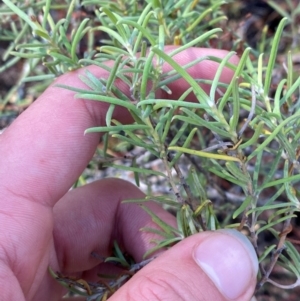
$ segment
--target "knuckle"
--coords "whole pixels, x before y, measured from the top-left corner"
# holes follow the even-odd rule
[[[201,300],[191,292],[196,290],[191,290],[189,286],[175,275],[162,270],[156,272],[148,273],[145,275],[137,275],[137,279],[132,279],[135,283],[128,291],[128,300],[136,301],[140,300],[147,301],[168,301]]]

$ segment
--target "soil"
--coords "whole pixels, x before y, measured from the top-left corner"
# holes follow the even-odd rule
[[[263,28],[268,24],[268,35],[273,35],[282,17],[265,1],[255,1],[236,1],[224,8],[229,19],[228,24],[250,45],[256,49]],[[41,91],[31,90],[32,84],[28,83],[22,84],[18,83],[20,76],[26,67],[25,62],[21,59],[18,63],[0,73],[0,131],[6,127],[22,112],[33,102]],[[300,288],[296,288],[292,290],[283,290],[267,283],[256,295],[256,301],[273,301],[282,300],[295,301],[300,299]],[[105,177],[107,175],[113,176],[115,172],[113,169],[103,168],[97,162],[96,157],[84,174],[89,178],[88,182],[96,179]],[[278,266],[272,275],[280,284],[293,283],[293,279],[288,279],[288,274]],[[293,229],[289,236],[294,242],[300,242],[300,216],[294,220]],[[7,61],[3,60],[3,55],[11,43],[8,41],[0,41],[0,67],[5,65]],[[219,187],[229,193],[226,197],[230,199],[230,194],[237,193],[229,182],[224,181],[218,183]],[[152,187],[156,187],[158,193],[169,193],[166,189],[162,192],[162,187],[168,187],[157,179],[146,179],[151,182]],[[292,39],[287,38],[282,43],[280,50],[283,54],[289,46],[293,43]],[[260,239],[265,240],[266,246],[272,244],[272,236],[265,236]],[[294,60],[295,68],[300,68],[300,56],[298,53]],[[134,175],[131,173],[126,173],[121,176],[134,182]],[[223,43],[229,50],[232,42],[230,34],[228,34],[228,40]],[[159,171],[159,163],[154,159],[152,167]],[[286,7],[286,1],[276,1],[284,8]],[[278,77],[280,80],[280,74],[285,71],[283,69],[278,70]],[[113,144],[110,150],[116,155]],[[216,191],[211,191],[211,196],[216,195]],[[8,93],[10,95],[6,102],[2,101],[7,97]],[[117,152],[118,156],[123,156],[123,153]],[[300,5],[298,1],[294,1],[295,5]],[[138,154],[139,150],[133,150]],[[120,176],[120,170],[117,175]],[[276,86],[275,80],[273,85]],[[146,184],[145,187],[140,187],[146,189]]]

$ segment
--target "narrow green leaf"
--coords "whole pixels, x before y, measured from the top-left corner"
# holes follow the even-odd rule
[[[184,143],[182,147],[186,149],[187,148],[189,147],[192,140],[197,130],[197,128],[193,128],[190,132]],[[182,154],[182,152],[178,152],[174,157],[171,162],[170,166],[174,167],[174,163],[175,165]]]
[[[56,78],[54,74],[43,74],[45,75],[40,75],[27,77],[22,80],[22,82],[31,82],[44,81]]]
[[[144,168],[132,167],[121,165],[114,164],[108,163],[106,163],[103,165],[112,167],[114,168],[123,170],[128,171],[136,172],[142,174],[146,174],[160,176],[164,178],[168,177],[164,174],[164,173],[156,171],[149,169]]]
[[[51,6],[51,2],[53,1],[49,0],[46,0],[46,3],[44,7],[43,5],[43,9],[44,15],[43,13],[42,27],[45,28],[46,28],[47,23],[47,19],[52,30],[53,30],[53,19],[52,19],[50,14],[49,14]]]
[[[70,58],[60,53],[53,51],[49,50],[48,52],[47,50],[48,55],[52,56],[53,58],[57,59],[61,62],[70,64],[70,66],[74,66],[75,64],[75,62]]]
[[[139,186],[140,188],[140,182],[139,175],[140,173],[136,171],[134,171],[134,176],[135,182],[138,188]],[[133,158],[132,163],[132,167],[134,168],[138,168],[138,166],[136,162],[136,158]]]
[[[151,145],[147,139],[146,141],[140,138],[135,135],[132,135],[132,138],[127,137],[123,135],[115,134],[112,135],[112,136],[128,143],[135,146],[139,146],[146,149],[147,150],[156,157],[159,158],[160,156],[159,152],[155,149],[155,144],[154,146],[152,142]],[[131,132],[128,132],[125,134],[130,135]]]
[[[300,75],[298,78],[290,88],[291,89],[288,89],[282,98],[280,102],[281,105],[285,103],[293,94],[295,91],[299,89],[300,85]]]
[[[172,246],[176,243],[182,240],[182,238],[178,237],[174,237],[174,238],[166,240],[165,240],[160,243],[155,247],[152,248],[144,254],[143,258],[146,258],[151,254],[161,249]]]
[[[273,212],[268,216],[267,223],[271,223],[272,221],[276,221],[276,219],[282,217],[282,216],[288,214],[286,213],[291,213],[291,209],[287,206],[287,207],[277,210]]]
[[[112,126],[96,127],[90,128],[85,131],[85,135],[86,133],[103,132],[122,131],[128,131],[143,130],[148,129],[150,128],[146,125],[134,124],[130,125],[122,125]]]
[[[251,181],[248,174],[246,175],[242,173],[241,169],[237,166],[235,162],[229,161],[225,163],[225,165],[230,173],[236,178],[240,180],[244,184],[249,183],[249,181]]]
[[[232,52],[228,52],[226,56],[224,58],[219,65],[214,77],[213,81],[211,85],[210,92],[210,99],[215,99],[215,97],[220,80],[220,78],[224,68],[229,60],[234,54],[235,56],[235,52],[231,51]]]
[[[226,131],[221,129],[218,126],[221,124],[218,122],[208,122],[201,118],[195,114],[188,110],[186,110],[185,113],[191,116],[187,117],[178,115],[174,116],[174,118],[172,119],[180,120],[187,123],[191,125],[202,126],[203,126],[209,129],[209,130],[218,134],[222,137],[227,138],[231,138],[231,134]],[[191,119],[194,117],[196,117],[196,119]],[[183,111],[184,109],[185,108],[180,109]]]
[[[145,227],[144,227],[139,230],[150,233],[154,233],[155,234],[162,237],[163,238],[165,238],[169,240],[170,239],[174,239],[174,234],[170,234],[157,229]]]
[[[281,35],[282,35],[283,29],[285,26],[288,20],[287,18],[283,18],[280,22],[278,26],[273,40],[272,45],[270,56],[267,68],[265,77],[264,90],[264,95],[269,95],[269,92],[272,79],[272,75],[276,59]]]
[[[263,212],[269,210],[274,210],[280,208],[292,208],[296,209],[295,205],[292,203],[281,203],[279,204],[267,205],[263,205],[263,207],[258,207],[251,209],[247,212],[247,215],[249,215],[254,212],[257,213]]]
[[[119,54],[121,55],[118,55],[114,62],[113,68],[111,70],[109,76],[107,80],[106,87],[106,93],[109,93],[113,84],[116,79],[117,76],[116,76],[118,69],[123,57],[123,54]]]
[[[67,32],[64,28],[64,26],[60,26],[59,29],[59,35],[57,43],[60,45],[60,49],[55,48],[53,51],[57,52],[58,51],[62,52],[62,53],[70,55],[71,53],[71,45]],[[63,52],[61,49],[62,47],[66,49],[68,51],[63,50]],[[65,22],[64,25],[66,24]]]
[[[260,175],[260,169],[262,165],[263,152],[259,152],[257,156],[255,162],[254,168],[253,177],[252,183],[254,191],[257,191],[259,177]]]
[[[258,58],[257,74],[258,94],[261,94],[263,89],[263,84],[264,68],[263,63],[264,63],[263,59],[265,54],[261,53]]]
[[[141,107],[141,106],[149,104],[154,105],[154,109],[157,110],[163,107],[178,107],[197,108],[202,109],[208,107],[203,104],[198,103],[194,103],[185,101],[174,100],[166,99],[157,99],[153,98],[155,99],[147,99],[139,101],[138,105],[137,103],[137,108]]]
[[[255,129],[255,131],[251,138],[246,142],[240,145],[239,148],[239,149],[243,149],[247,147],[255,144],[259,137],[261,133],[264,126],[264,122],[262,121],[260,121],[257,125]]]
[[[146,5],[140,14],[138,19],[136,23],[140,25],[142,25],[143,28],[147,28],[146,27],[151,17],[154,13],[151,9],[152,7],[150,3]],[[134,46],[133,53],[136,54],[140,45],[141,45],[141,42],[143,35],[144,34],[135,27],[133,30],[129,39],[131,41],[136,41],[134,44]]]
[[[143,33],[139,31],[136,32],[138,32],[138,35],[134,44],[133,54],[136,55],[138,51],[139,53],[140,51],[140,57],[146,57],[146,56],[148,49],[147,41],[144,39],[143,38]],[[145,20],[142,25],[144,28],[144,26],[146,27],[151,16],[154,15],[154,12],[150,12],[146,17]],[[136,29],[137,30],[136,27],[133,31],[132,38]],[[134,39],[133,40],[134,42]]]
[[[142,203],[146,202],[153,201],[160,203],[164,205],[169,205],[176,208],[180,208],[182,206],[176,201],[175,201],[167,196],[163,195],[164,196],[155,196],[149,195],[142,199],[127,199],[124,201],[121,202],[128,203]]]
[[[87,69],[86,71],[85,69],[85,75],[79,75],[80,80],[88,86],[91,90],[101,92],[98,94],[105,93],[105,87],[104,85],[99,78],[98,78],[92,73]],[[88,93],[92,93],[92,91],[85,91]],[[83,92],[84,94],[84,91]]]
[[[169,113],[168,111],[165,116],[166,116],[166,120],[164,124],[162,137],[161,138],[161,142],[164,144],[169,134],[169,132],[172,120],[173,114],[174,116],[175,109],[171,109],[170,111],[169,109]]]
[[[71,2],[69,3],[67,12],[64,24],[63,31],[66,32],[68,31],[68,28],[73,16],[73,14],[75,7],[76,4],[76,0],[71,0]]]
[[[102,46],[98,48],[100,52],[104,52],[105,53],[114,55],[119,54],[128,55],[128,52],[120,48],[114,46],[104,45],[106,46]]]
[[[92,31],[93,31],[97,30],[105,32],[113,38],[117,40],[121,45],[127,49],[128,45],[129,46],[128,42],[123,39],[118,33],[111,29],[107,27],[103,26],[99,26],[92,29]]]
[[[40,52],[36,52],[26,53],[21,52],[11,51],[10,54],[15,56],[18,57],[27,59],[34,58],[41,58],[45,56],[46,55]]]
[[[288,90],[292,87],[294,79],[294,73],[293,64],[293,60],[291,51],[288,51],[287,56],[287,90]],[[290,108],[292,105],[292,99],[291,97],[287,99],[287,102]]]
[[[147,95],[147,87],[152,70],[153,59],[154,57],[154,53],[151,51],[147,58],[147,59],[144,66],[143,71],[142,79],[140,91],[140,100],[145,100]],[[147,107],[146,105],[145,108]]]
[[[8,0],[3,0],[4,3],[17,15],[21,18],[28,24],[30,25],[30,26],[33,30],[37,30],[38,28],[36,23],[32,21],[30,17],[14,4],[12,1]]]
[[[157,224],[162,230],[168,234],[178,233],[178,230],[174,228],[160,218],[151,210],[147,207],[143,205],[139,205],[151,216],[153,222]]]
[[[261,263],[269,254],[275,250],[276,246],[275,244],[274,244],[270,246],[265,250],[264,251],[260,256],[259,259],[259,263]]]
[[[115,257],[108,257],[106,258],[105,258],[104,262],[112,262],[116,264],[117,263],[124,267],[125,267],[129,268],[130,266],[125,259],[125,262],[123,259]]]
[[[142,114],[141,118],[144,120],[148,119],[150,115],[153,111],[153,110],[152,106],[148,105],[142,110]]]
[[[61,19],[56,23],[54,28],[52,32],[51,39],[57,43],[59,42],[57,40],[60,38],[56,36],[59,34],[57,33],[61,32],[61,27],[63,27],[63,23],[64,24],[66,20],[67,19],[63,18]]]
[[[229,174],[223,171],[224,170],[220,171],[219,167],[218,169],[216,168],[209,168],[209,171],[213,173],[221,178],[225,179],[226,180],[239,186],[241,186],[241,182],[235,178],[233,177]]]
[[[176,70],[172,69],[171,70],[166,72],[161,75],[162,79],[160,83],[159,82],[158,87],[161,87],[169,84],[175,81],[176,80],[181,78],[181,75],[176,72]],[[216,61],[218,59],[217,58],[210,56],[202,56],[204,57],[200,57],[182,66],[182,68],[186,70],[191,67],[203,61],[208,60]],[[198,83],[202,82],[204,83],[211,84],[212,81],[200,79],[196,79]],[[180,99],[181,100],[186,99],[181,96]],[[191,87],[186,90],[193,88]],[[190,90],[189,94],[191,92]]]
[[[34,42],[36,43],[26,43],[18,45],[14,48],[17,50],[24,49],[32,50],[34,48],[47,48],[52,46],[51,44],[47,43],[48,44],[44,43],[38,43]],[[45,52],[46,54],[46,51]]]
[[[206,191],[203,186],[203,185],[200,180],[200,174],[199,176],[194,166],[192,168],[191,166],[190,172],[192,176],[194,185],[193,186],[193,187],[196,191],[195,195],[200,197],[200,199],[201,201],[205,199],[206,199]],[[197,215],[197,210],[193,213]]]
[[[246,198],[238,209],[237,208],[233,214],[233,219],[237,219],[235,218],[240,215],[242,213],[250,206],[252,199],[252,197],[251,196],[247,196]]]
[[[133,21],[127,19],[121,19],[123,20],[119,20],[117,24],[120,25],[126,24],[138,29],[138,31],[142,33],[143,34],[145,38],[147,38],[151,45],[154,46],[156,45],[155,38],[154,40],[151,34],[150,34],[148,30],[139,24]]]
[[[289,201],[293,203],[296,207],[300,209],[300,203],[296,195],[296,191],[295,190],[291,184],[291,182],[285,182],[284,185],[286,194]],[[289,177],[289,160],[286,159],[285,162],[283,170],[284,174],[284,177],[287,178]]]
[[[276,11],[283,17],[288,18],[286,19],[290,20],[290,15],[288,9],[287,11],[285,6],[281,6],[278,2],[278,4],[274,1],[267,1],[267,4],[270,6]],[[290,1],[286,1],[287,3]]]
[[[103,133],[102,140],[104,145],[103,146],[103,150],[104,158],[108,157],[107,156],[107,152],[109,144],[109,133],[105,133],[104,135]]]
[[[246,48],[243,54],[237,67],[236,68],[233,78],[228,87],[219,104],[218,108],[220,112],[222,112],[228,100],[228,99],[232,92],[233,86],[235,83],[236,78],[238,78],[240,77],[248,58],[251,48]]]
[[[287,241],[286,240],[285,244],[287,248],[287,251],[289,255],[293,261],[298,270],[298,273],[297,273],[299,276],[300,266],[300,255],[298,251],[293,245],[291,242]]]
[[[90,28],[86,28],[86,26],[90,19],[89,18],[85,18],[80,24],[78,28],[77,27],[76,32],[72,40],[71,49],[71,57],[74,62],[78,62],[78,58],[76,54],[76,51],[80,41],[83,37],[85,34]]]
[[[87,99],[92,100],[109,103],[112,104],[121,106],[126,108],[132,111],[136,114],[139,115],[139,112],[133,104],[123,101],[119,99],[102,95],[93,94],[83,93],[79,93],[75,95],[75,98]]]
[[[291,214],[287,215],[277,220],[262,227],[257,230],[256,234],[258,235],[262,232],[271,228],[278,224],[282,223],[283,222],[286,220],[296,217],[296,215],[294,214]]]
[[[195,95],[200,103],[204,103],[212,105],[214,104],[214,100],[210,100],[208,96],[204,91],[193,78],[189,73],[185,70],[167,54],[155,47],[154,47],[150,50],[153,52],[163,59],[164,60],[169,64],[185,79],[194,90]]]
[[[111,126],[111,122],[113,113],[115,108],[115,105],[111,104],[108,109],[106,115],[105,120],[106,118],[106,126]]]
[[[230,124],[230,129],[231,131],[235,136],[237,139],[237,127],[239,122],[240,114],[240,102],[238,88],[238,78],[236,78],[235,82],[233,85],[232,93],[233,105],[233,113],[230,119],[229,126]]]
[[[169,54],[170,57],[172,57],[179,53],[183,51],[200,43],[203,43],[218,33],[222,32],[222,29],[218,28],[214,28],[214,29],[207,31],[198,37],[187,43],[177,48],[171,52]]]
[[[290,182],[299,181],[300,179],[300,174],[296,175],[290,176],[288,178],[284,178],[277,180],[266,183],[265,183],[259,188],[263,189],[274,186],[281,184],[282,184]]]
[[[189,154],[207,158],[220,160],[229,161],[233,161],[240,162],[240,160],[238,158],[220,154],[210,153],[207,152],[194,150],[181,147],[173,146],[172,146],[167,149],[169,150],[173,150],[178,151]]]
[[[249,160],[254,157],[257,153],[262,151],[272,140],[276,138],[276,137],[283,128],[285,126],[296,119],[297,119],[300,117],[300,113],[295,113],[295,114],[289,117],[278,125],[274,130],[269,136],[267,139],[265,139],[263,143],[258,147],[256,149],[248,158],[248,160]]]
[[[43,30],[40,30],[38,29],[34,31],[35,35],[36,35],[48,41],[50,41],[50,37],[48,33]]]
[[[122,17],[113,12],[109,9],[104,6],[100,8],[100,11],[104,12],[106,14],[116,27],[117,31],[124,41],[128,41],[129,40],[130,32],[127,26],[123,26],[123,24],[119,24],[119,20],[120,22],[122,19]]]
[[[177,132],[175,136],[170,143],[169,146],[173,146],[176,145],[179,140],[183,135],[185,133],[188,126],[189,125],[188,122],[186,122],[182,124],[180,128]]]

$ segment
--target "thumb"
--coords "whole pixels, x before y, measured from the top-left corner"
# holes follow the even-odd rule
[[[148,301],[164,300],[203,301],[219,301],[226,300],[249,301],[251,298],[255,289],[256,281],[256,277],[258,270],[258,262],[254,249],[248,239],[242,234],[235,230],[220,230],[212,232],[205,232],[194,235],[184,240],[162,254],[136,274],[133,278],[114,294],[109,300],[112,301],[127,301],[131,300]]]

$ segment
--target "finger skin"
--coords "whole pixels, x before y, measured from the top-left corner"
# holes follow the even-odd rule
[[[85,271],[94,267],[100,261],[92,256],[92,251],[104,257],[108,257],[111,252],[113,241],[117,240],[120,247],[126,250],[134,257],[137,262],[142,261],[144,253],[155,245],[150,241],[161,238],[156,235],[141,231],[142,227],[159,228],[156,224],[152,222],[151,216],[143,209],[134,203],[122,203],[122,200],[138,198],[144,198],[145,196],[137,187],[130,183],[123,180],[110,178],[97,181],[87,185],[71,191],[62,198],[54,208],[54,217],[55,221],[54,230],[55,243],[59,261],[59,266],[63,272],[71,273]],[[175,218],[154,202],[146,202],[145,205],[167,223],[176,228],[176,223]],[[86,248],[81,248],[83,244]]]
[[[94,133],[83,136],[84,131],[90,127],[105,125],[105,116],[108,104],[99,102],[74,99],[74,92],[54,86],[57,84],[63,84],[80,88],[86,88],[77,76],[84,73],[84,68],[64,75],[55,81],[53,85],[44,92],[42,96],[33,103],[4,133],[0,138],[0,150],[2,155],[0,159],[0,176],[3,180],[1,184],[9,195],[14,191],[22,191],[22,196],[52,207],[56,201],[64,195],[80,174],[92,156],[99,139],[99,134]],[[180,65],[184,65],[192,60],[208,54],[223,57],[228,53],[224,51],[208,49],[191,48],[186,51],[177,55],[176,59]],[[218,67],[217,63],[210,61],[204,61],[188,69],[193,78],[212,79]],[[177,99],[189,86],[182,78],[170,84],[169,88],[173,91],[171,98]],[[131,119],[127,111],[123,108],[117,107],[114,117],[123,123],[128,123]],[[89,66],[89,70],[98,77],[107,77],[107,72],[95,66]],[[225,68],[220,81],[229,82],[233,74],[231,70]],[[164,70],[170,70],[171,66],[164,64]],[[124,84],[120,84],[120,90],[126,90]],[[238,58],[233,56],[233,62],[237,62]],[[204,86],[205,90],[208,91],[208,86]],[[171,97],[166,94],[161,97]],[[129,93],[129,89],[123,92]]]
[[[207,231],[189,237],[177,244],[154,260],[141,270],[112,296],[108,301],[152,301],[171,300],[194,301],[228,301],[228,299],[219,291],[211,280],[198,265],[196,265],[192,255],[195,247],[200,244],[208,238],[218,240],[220,233]],[[250,267],[251,263],[245,266],[247,270],[244,277],[248,277],[247,286],[239,296],[229,300],[233,301],[250,301],[255,289],[257,269]],[[247,255],[248,250],[245,249],[240,251],[244,258],[234,258],[231,269],[233,270],[229,277],[233,278],[232,285],[239,285],[238,280],[234,281],[235,276],[234,271],[242,260],[248,260]],[[217,252],[230,252],[230,245],[224,245],[223,250],[212,251],[212,256],[218,256]],[[244,248],[238,244],[238,248]]]
[[[79,279],[89,279],[94,282],[99,280],[97,268],[103,261],[91,255],[95,253],[103,258],[111,256],[113,241],[117,241],[122,250],[126,250],[137,262],[141,261],[145,252],[153,246],[152,239],[162,239],[157,235],[141,231],[142,227],[158,228],[153,222],[151,216],[139,206],[133,203],[122,203],[122,201],[131,198],[143,198],[144,194],[134,185],[126,181],[119,179],[108,178],[91,183],[68,192],[55,206],[53,210],[54,224],[53,234],[56,257],[49,262],[52,270],[60,272],[64,275],[73,276]],[[51,281],[49,275],[45,275],[41,283],[43,290],[36,293],[33,300],[45,300],[45,295],[55,295],[58,299],[62,294],[62,289],[55,281]],[[171,226],[176,227],[176,219],[154,202],[146,202],[146,206]]]
[[[56,87],[59,83],[80,88],[86,88],[77,76],[84,73],[84,68],[61,76],[0,136],[0,188],[1,194],[0,227],[6,231],[0,231],[0,259],[3,267],[0,271],[0,278],[5,279],[8,274],[4,272],[9,268],[20,283],[20,289],[29,301],[39,292],[47,291],[48,274],[47,269],[50,262],[58,266],[54,245],[53,232],[54,223],[53,218],[53,206],[63,197],[91,159],[99,140],[100,134],[94,134],[82,135],[87,128],[104,125],[107,108],[107,104],[79,99],[74,99],[74,93],[68,90]],[[191,48],[175,57],[181,66],[198,57],[209,54],[224,57],[228,52],[216,50]],[[211,79],[215,73],[218,64],[206,61],[189,69],[193,77]],[[171,97],[175,98],[182,94],[188,85],[183,80],[179,80],[169,86],[174,91]],[[131,119],[127,111],[121,108],[116,108],[114,117],[123,123],[128,123]],[[89,70],[98,77],[107,77],[107,72],[95,66],[89,66]],[[224,70],[221,79],[225,82],[229,82],[233,74],[232,70]],[[18,287],[8,285],[6,292],[10,291],[17,295]],[[15,283],[16,279],[8,278],[6,283]],[[234,57],[232,62],[236,62],[238,58]],[[165,70],[171,67],[164,65]],[[122,85],[119,89],[126,89]]]

